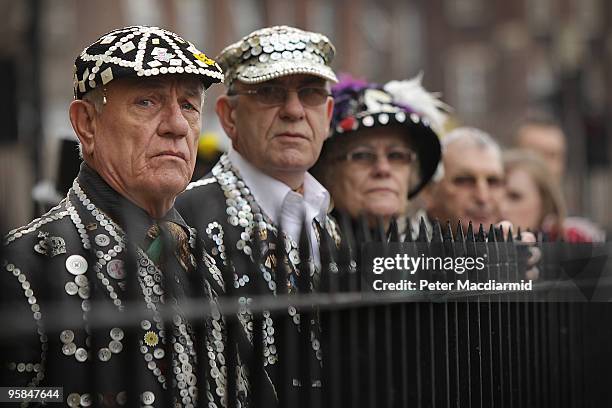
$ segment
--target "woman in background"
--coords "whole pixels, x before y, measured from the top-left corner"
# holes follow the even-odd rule
[[[503,218],[509,220],[516,227],[534,232],[541,231],[557,234],[562,228],[563,221],[565,217],[565,210],[560,189],[554,182],[552,175],[542,160],[533,153],[518,149],[505,152],[503,156],[506,182],[505,186],[506,190],[501,210]]]
[[[520,227],[523,231],[528,230],[545,233],[550,240],[561,238],[568,242],[595,242],[604,240],[603,233],[594,225],[587,225],[583,222],[579,225],[566,218],[566,212],[561,190],[544,162],[534,153],[527,151],[517,149],[504,152],[504,164],[506,179],[506,192],[501,208],[503,218],[510,221],[515,227]]]
[[[446,117],[443,111],[446,106],[421,86],[421,76],[405,81],[391,81],[383,86],[369,83],[346,76],[341,76],[341,81],[331,89],[335,104],[330,137],[325,142],[319,159],[312,172],[330,192],[336,213],[345,211],[354,221],[364,215],[372,228],[381,220],[386,230],[392,217],[404,217],[408,204],[408,199],[418,193],[433,175],[440,159],[440,143],[436,132],[442,129]]]

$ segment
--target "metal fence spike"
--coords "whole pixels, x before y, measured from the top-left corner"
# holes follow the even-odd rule
[[[432,226],[432,234],[431,243],[439,243],[443,242],[442,232],[439,220],[438,221],[437,219],[433,221]]]
[[[427,243],[428,242],[427,231],[427,227],[426,222],[424,217],[421,217],[419,225],[419,230],[417,240],[417,242],[423,243]]]
[[[397,221],[395,217],[392,217],[390,221],[389,228],[387,235],[387,238],[389,242],[398,242],[399,240],[399,233]],[[409,225],[409,221],[407,224]]]
[[[476,242],[486,242],[486,238],[483,225],[482,222],[479,226],[478,232],[476,238]]]
[[[487,236],[487,241],[490,242],[497,242],[497,240],[495,228],[492,223],[490,225]]]

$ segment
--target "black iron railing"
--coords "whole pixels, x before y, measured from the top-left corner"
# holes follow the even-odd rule
[[[350,407],[599,407],[612,405],[612,390],[607,373],[612,364],[612,305],[604,301],[611,288],[605,249],[561,243],[538,243],[543,256],[537,264],[539,275],[531,292],[459,291],[377,293],[366,288],[371,271],[363,262],[362,253],[369,244],[388,256],[398,249],[413,257],[485,257],[485,268],[470,274],[472,281],[520,282],[528,268],[529,248],[496,228],[473,230],[433,224],[433,234],[429,240],[423,226],[417,233],[400,234],[394,222],[387,235],[379,225],[371,230],[364,220],[356,223],[341,218],[342,240],[339,247],[324,230],[320,230],[321,281],[311,290],[311,264],[302,261],[298,283],[299,294],[287,295],[286,285],[278,285],[275,297],[270,295],[257,267],[262,261],[256,241],[253,245],[252,265],[230,265],[221,269],[227,283],[233,281],[233,266],[247,269],[256,289],[247,303],[254,320],[251,354],[238,356],[233,351],[242,327],[235,314],[246,305],[233,295],[232,285],[226,285],[227,293],[216,301],[225,319],[227,382],[222,385],[228,407],[236,407],[236,370],[238,357],[251,375],[249,398],[251,406]],[[131,368],[142,363],[138,328],[145,315],[134,249],[128,248],[127,273],[122,314],[117,314],[102,289],[91,286],[88,318],[92,351],[101,348],[99,339],[113,327],[125,328],[123,368],[117,374],[127,393],[127,406],[140,406],[142,382]],[[204,340],[211,312],[202,283],[209,273],[201,261],[189,281],[190,293],[179,301],[183,314],[193,328],[197,362],[207,362]],[[263,365],[264,311],[275,319],[274,334],[280,375],[275,380],[278,401],[269,401],[261,392],[267,379],[260,372]],[[67,323],[83,320],[83,312],[56,303],[46,310],[46,335],[56,337]],[[12,318],[12,305],[4,303],[0,316],[4,329],[0,331],[1,344],[12,346],[30,327],[29,323]],[[95,357],[87,361],[88,383],[93,405],[104,406],[100,386],[101,361]],[[315,365],[306,357],[312,346],[309,327],[311,320],[320,322],[322,335],[319,347],[323,357],[322,366]],[[414,273],[413,277],[455,283],[463,276],[437,269]],[[208,407],[204,386],[211,374],[210,367],[200,363],[195,369],[200,387],[197,407]],[[171,338],[182,334],[168,330],[164,350],[166,367],[171,367],[178,354],[171,346]],[[301,313],[300,336],[290,335],[291,318],[286,311],[291,306]],[[275,282],[282,282],[286,273],[282,250],[277,253]],[[163,286],[171,293],[175,285],[172,272],[164,274]],[[309,258],[308,241],[302,233],[300,259]],[[160,309],[161,320],[170,321],[175,315],[171,309]],[[174,406],[170,390],[158,406]],[[232,245],[227,245],[228,260],[239,260]],[[311,378],[320,378],[320,387],[308,387]],[[589,272],[588,265],[594,259],[599,272]],[[195,253],[205,251],[199,239]],[[297,373],[295,379],[282,373]],[[45,367],[55,372],[62,367]],[[281,238],[276,248],[284,247]],[[257,230],[252,235],[257,242]]]

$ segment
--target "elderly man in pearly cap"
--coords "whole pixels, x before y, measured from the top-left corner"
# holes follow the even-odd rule
[[[174,207],[175,198],[189,183],[195,164],[204,92],[210,85],[224,80],[220,67],[188,41],[169,31],[156,27],[134,26],[114,30],[100,37],[76,58],[73,78],[74,101],[70,104],[69,117],[79,142],[83,161],[80,171],[65,199],[47,213],[27,225],[9,232],[5,239],[1,278],[3,311],[10,310],[16,323],[27,329],[2,346],[2,386],[63,386],[63,403],[70,407],[91,406],[195,406],[198,385],[194,333],[178,306],[191,289],[186,283],[190,272],[196,269],[192,253],[195,236]],[[133,325],[126,323],[125,312],[143,309],[147,313]],[[171,322],[161,318],[165,305],[170,305],[165,318],[172,315]],[[104,310],[104,322],[96,311]]]
[[[196,228],[204,246],[214,259],[209,260],[221,268],[229,252],[232,257],[235,281],[227,283],[227,276],[212,276],[211,285],[217,296],[222,296],[231,284],[234,296],[250,296],[257,294],[295,293],[299,291],[298,279],[300,262],[309,262],[313,270],[309,279],[315,290],[319,275],[318,241],[315,224],[327,230],[335,240],[339,240],[337,228],[328,214],[330,207],[329,192],[307,172],[318,159],[324,141],[328,135],[333,105],[328,83],[338,81],[330,66],[335,52],[334,47],[325,36],[286,26],[277,26],[258,30],[224,49],[217,58],[226,76],[227,93],[217,98],[216,109],[220,122],[231,142],[231,148],[219,161],[210,174],[188,186],[187,191],[177,199],[177,206],[189,224]],[[292,390],[303,386],[321,389],[320,377],[313,375],[305,384],[296,375],[297,367],[293,367],[285,378],[277,378],[276,373],[279,358],[286,362],[290,355],[278,356],[273,331],[281,318],[265,313],[270,335],[264,336],[264,373],[255,373],[253,377],[266,379],[265,389],[258,390],[276,399],[278,386],[285,386],[284,380]],[[292,323],[294,332],[310,330],[311,348],[302,351],[311,355],[314,366],[320,366],[321,356],[318,321],[300,323],[300,315],[293,306],[285,313]],[[246,339],[238,344],[248,344],[252,338],[253,315],[245,311],[237,316],[245,329],[238,334]],[[311,249],[310,259],[299,259],[298,245],[303,224]],[[263,265],[255,267],[252,257],[255,233],[261,245]],[[287,276],[280,281],[274,279],[276,263],[287,259]],[[239,378],[239,400],[248,401],[249,378]],[[279,247],[274,244],[279,240],[285,243]],[[276,236],[282,226],[283,237]],[[218,361],[216,366],[223,367],[223,361]],[[258,292],[260,287],[265,287],[264,293]]]

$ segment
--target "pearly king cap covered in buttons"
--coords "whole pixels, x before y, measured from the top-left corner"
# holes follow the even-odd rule
[[[435,172],[441,157],[441,148],[438,136],[443,130],[447,116],[445,112],[451,108],[437,98],[436,94],[429,93],[421,86],[422,74],[409,80],[391,81],[383,85],[374,84],[352,78],[348,75],[341,76],[341,81],[331,89],[335,104],[331,125],[331,134],[324,144],[322,156],[331,144],[339,142],[363,129],[394,125],[403,128],[410,144],[417,154],[418,161],[419,179],[409,192],[409,198],[415,196],[427,183]]]
[[[215,83],[223,82],[224,76],[218,64],[196,48],[193,44],[174,33],[158,27],[148,26],[132,26],[114,30],[104,35],[82,51],[75,61],[73,83],[75,99],[80,99],[88,92],[115,79],[130,77],[150,77],[169,74],[192,74],[200,77],[206,88]]]
[[[236,79],[247,84],[259,83],[283,76],[297,74],[308,74],[321,77],[332,82],[337,82],[337,78],[330,66],[335,54],[335,48],[326,36],[318,33],[309,32],[287,26],[275,26],[257,30],[244,37],[239,41],[225,48],[216,58],[226,75],[228,86]]]

